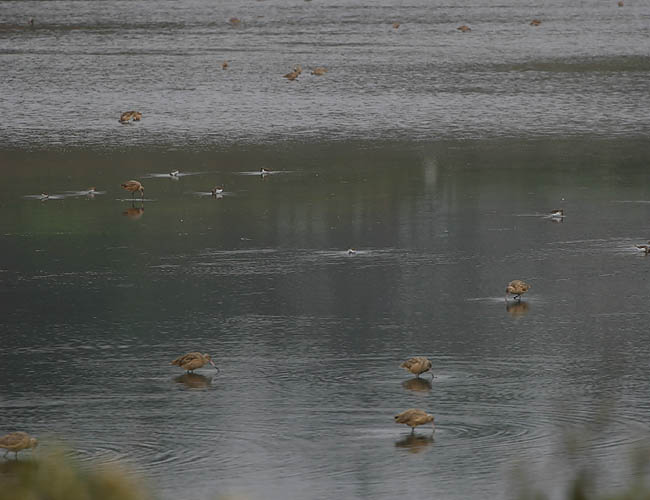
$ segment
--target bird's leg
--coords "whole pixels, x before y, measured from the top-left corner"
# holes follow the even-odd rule
[[[19,452],[15,451],[15,460],[17,460],[17,453]]]
[[[415,427],[412,427],[412,431],[411,434],[414,434]]]

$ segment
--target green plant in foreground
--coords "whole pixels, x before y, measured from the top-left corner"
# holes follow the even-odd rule
[[[87,471],[81,468],[60,449],[45,456],[26,461],[7,461],[0,464],[0,500],[150,500],[152,497],[142,485],[140,480],[136,479],[117,466],[109,466]]]

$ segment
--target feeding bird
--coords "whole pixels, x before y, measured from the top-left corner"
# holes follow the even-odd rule
[[[650,252],[650,243],[649,241],[647,245],[636,245],[636,247],[644,252],[644,254],[648,255]]]
[[[393,24],[392,22],[392,26],[394,29],[398,29],[400,27],[400,23],[398,22],[394,22]]]
[[[459,27],[456,29],[462,32],[467,32],[471,31],[471,29],[470,27],[466,25],[463,25]]]
[[[120,123],[128,123],[130,120],[135,121],[140,121],[142,117],[142,113],[137,111],[128,111],[123,113],[122,113],[119,120]]]
[[[552,218],[563,218],[564,216],[564,210],[562,209],[555,209],[548,215]]]
[[[171,172],[170,173],[169,175],[173,177],[178,177],[180,172],[178,171],[180,170],[175,170]]]
[[[521,280],[513,280],[507,285],[506,290],[506,295],[505,297],[507,302],[508,293],[514,295],[514,300],[520,300],[521,296],[528,291],[532,286]]]
[[[223,193],[224,189],[225,188],[221,185],[213,188],[211,191],[212,196],[215,196]]]
[[[293,71],[282,76],[286,78],[291,81],[295,80],[302,72],[302,68],[300,64],[296,64]]]
[[[413,433],[416,427],[431,422],[433,428],[433,432],[435,432],[434,416],[419,409],[411,408],[399,414],[394,417],[396,423],[408,425],[412,428]]]
[[[210,355],[206,353],[202,354],[199,352],[192,352],[177,358],[170,363],[174,365],[178,366],[184,369],[188,372],[192,372],[196,369],[200,368],[208,363],[215,367],[219,372],[219,369],[212,360]]]
[[[229,20],[229,23],[233,26],[237,26],[241,24],[241,20],[240,19],[235,17],[231,17]]]
[[[47,193],[41,193],[40,198],[41,200],[45,200],[49,198],[49,194]]]
[[[121,184],[121,187],[126,190],[132,193],[132,197],[134,197],[136,191],[140,191],[141,192],[141,196],[143,199],[144,195],[144,188],[140,182],[135,180],[130,180],[125,183]]]
[[[21,431],[8,434],[4,436],[0,437],[0,448],[6,449],[4,456],[6,457],[9,452],[14,452],[16,460],[18,452],[28,448],[36,448],[38,444],[38,440],[26,433]]]
[[[537,19],[533,19],[530,23],[531,26],[539,26],[541,24],[541,20]]]
[[[325,74],[328,71],[327,68],[323,67],[317,67],[313,69],[311,73],[312,75],[321,76]]]
[[[410,358],[402,363],[400,367],[405,369],[418,377],[423,373],[431,370],[432,364],[430,360],[425,357],[419,356]],[[433,373],[431,373],[432,377],[433,379]]]
[[[222,66],[222,69],[225,70],[228,68],[229,64],[227,61],[224,61],[221,66]]]
[[[260,171],[261,175],[263,176],[267,175],[272,172],[270,169],[265,169],[267,168],[262,167]]]

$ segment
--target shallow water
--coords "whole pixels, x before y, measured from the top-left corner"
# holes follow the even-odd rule
[[[627,484],[636,474],[628,461],[631,448],[648,445],[650,406],[647,401],[649,259],[634,246],[648,241],[649,180],[648,3],[581,5],[547,1],[534,8],[523,2],[458,6],[437,2],[263,1],[248,2],[0,1],[0,112],[7,118],[0,123],[0,289],[3,317],[0,327],[0,432],[22,429],[37,435],[66,438],[86,466],[120,460],[145,477],[162,499],[234,494],[253,499],[396,498],[480,499],[515,497],[519,466],[530,471],[530,484],[558,494],[575,468],[588,463],[606,490]],[[393,423],[393,415],[409,407],[422,407],[436,415],[437,430],[419,429],[414,436]],[[221,373],[206,368],[189,377],[168,362],[192,349],[213,353]],[[411,355],[429,355],[436,377],[414,380],[398,366]],[[504,285],[517,277],[533,284],[521,303],[504,303]],[[119,188],[128,179],[141,179],[146,191],[140,200]],[[129,108],[143,112],[143,122],[120,126],[118,116]],[[295,83],[281,77],[298,62],[306,70]],[[322,78],[308,74],[316,64],[330,68]],[[559,222],[546,216],[560,207],[568,214]],[[243,19],[239,28],[227,24],[232,15]],[[222,196],[209,195],[218,184],[225,186]],[[469,23],[470,34],[455,30]]]
[[[579,452],[592,467],[608,464],[601,477],[608,488],[629,482],[628,451],[648,438],[647,369],[650,347],[646,333],[649,260],[633,246],[647,240],[648,152],[642,140],[474,141],[428,143],[347,143],[267,146],[172,153],[144,149],[107,155],[99,151],[47,152],[5,151],[0,160],[13,166],[0,187],[3,315],[0,369],[4,428],[69,438],[83,463],[123,461],[150,480],[162,498],[213,498],[215,494],[234,493],[250,498],[394,498],[406,490],[413,498],[504,498],[513,495],[513,470],[522,463],[547,490],[569,474],[566,439],[577,436]],[[419,428],[414,438],[392,422],[394,413],[419,406],[436,414],[437,432]],[[209,367],[187,377],[168,363],[178,354],[197,349],[215,354],[220,373]],[[417,353],[432,357],[435,379],[414,380],[398,367],[402,360]],[[522,304],[504,303],[504,285],[515,277],[534,284]],[[42,201],[24,196],[45,191],[52,194],[84,191],[90,184],[106,194]],[[143,179],[146,201],[128,201],[118,184],[131,177]],[[173,180],[152,175],[189,163],[196,174]],[[239,174],[257,171],[261,165],[288,173],[263,177]],[[198,196],[222,182],[230,197]],[[562,206],[567,214],[563,222],[550,221],[545,214]]]
[[[534,6],[521,0],[457,5],[442,1],[417,0],[397,4],[392,0],[313,0],[222,1],[217,4],[209,0],[165,1],[10,1],[0,0],[0,114],[6,118],[0,124],[2,142],[32,147],[66,147],[80,142],[111,148],[137,144],[180,145],[322,139],[419,139],[471,137],[592,135],[623,137],[650,133],[648,84],[650,9],[647,1],[585,3],[545,1]],[[119,125],[120,112],[132,109],[140,110],[145,118],[139,123]],[[306,71],[292,83],[281,77],[300,62]],[[325,76],[311,76],[310,70],[323,64],[330,70]],[[463,34],[455,28],[467,23],[473,31]],[[227,23],[233,15],[243,20],[238,27]],[[529,26],[532,18],[543,20],[541,26]],[[224,59],[230,63],[228,70],[220,69]],[[398,30],[391,28],[394,21],[402,23]],[[26,25],[34,17],[34,28]]]

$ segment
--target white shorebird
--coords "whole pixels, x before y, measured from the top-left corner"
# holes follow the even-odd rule
[[[558,219],[563,218],[565,217],[563,209],[554,209],[549,215],[550,218]]]
[[[353,249],[354,248],[350,248],[347,250],[347,254],[349,255],[353,255],[357,253],[357,250]]]
[[[650,254],[650,240],[647,245],[636,245],[636,249],[637,248],[643,251],[645,255],[646,255]]]
[[[224,191],[224,187],[220,185],[213,188],[211,191],[212,196],[216,196],[223,193]]]
[[[263,167],[262,167],[260,171],[260,172],[262,176],[267,175],[272,172],[272,171]]]
[[[180,172],[178,171],[180,170],[175,170],[171,172],[170,173],[169,175],[173,177],[178,177]]]
[[[41,193],[40,198],[41,200],[45,200],[49,198],[49,194],[47,193]]]

